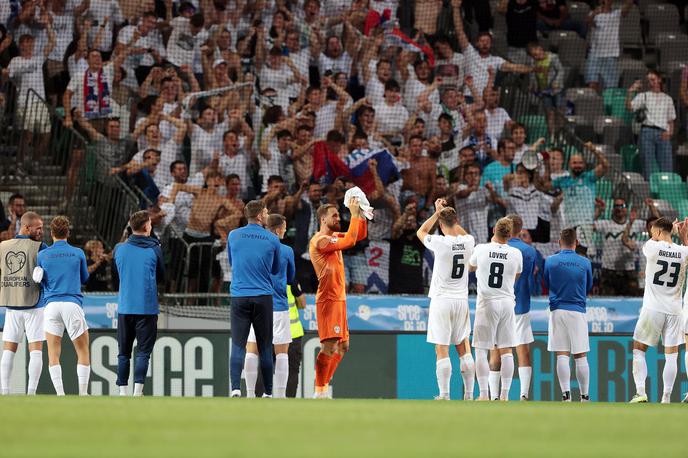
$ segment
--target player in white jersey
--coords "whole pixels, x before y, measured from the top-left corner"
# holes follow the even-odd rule
[[[663,387],[662,403],[669,403],[677,372],[677,364],[678,350],[682,340],[681,331],[682,291],[685,280],[685,269],[688,256],[688,247],[672,244],[672,231],[678,230],[680,239],[685,246],[687,244],[688,226],[687,220],[674,226],[668,218],[659,218],[653,224],[650,232],[651,238],[643,245],[643,253],[647,259],[646,270],[646,278],[643,302],[633,336],[633,376],[636,387],[636,393],[630,403],[648,402],[648,398],[645,389],[647,370],[645,355],[648,346],[656,347],[660,337],[664,346],[665,362],[663,373]]]
[[[438,199],[435,203],[435,213],[417,230],[417,236],[434,255],[434,261],[429,296],[431,298],[429,310],[427,341],[435,345],[436,357],[436,373],[439,390],[438,400],[450,400],[449,391],[452,368],[449,353],[450,345],[455,346],[459,356],[461,373],[464,384],[464,400],[473,400],[475,366],[468,339],[470,334],[470,317],[468,303],[468,261],[475,245],[474,237],[470,235],[459,225],[456,212],[453,208],[447,207],[447,202],[443,199]],[[430,235],[429,233],[438,221],[442,235]]]
[[[487,400],[489,391],[489,374],[488,351],[498,349],[501,361],[501,378],[502,386],[500,399],[507,401],[514,371],[513,349],[516,339],[514,283],[522,271],[522,256],[519,250],[507,244],[513,232],[513,222],[507,218],[501,218],[495,225],[493,238],[490,243],[478,245],[474,250],[469,262],[471,270],[476,270],[478,291],[473,339],[473,345],[476,349],[476,369],[480,392],[480,400]]]

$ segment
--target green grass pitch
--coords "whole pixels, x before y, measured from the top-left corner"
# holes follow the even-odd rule
[[[0,429],[0,457],[19,457],[244,457],[470,457],[474,456],[565,457],[595,456],[646,457],[688,457],[688,405],[571,404],[553,403],[354,400],[298,400],[203,398],[92,398],[38,396],[34,398],[8,397],[0,399],[3,423]]]

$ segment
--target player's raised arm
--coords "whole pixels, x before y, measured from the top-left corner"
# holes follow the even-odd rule
[[[437,223],[440,214],[442,210],[446,207],[447,203],[444,199],[440,198],[435,201],[435,213],[428,218],[421,226],[417,231],[417,236],[421,242],[425,242],[426,237],[432,229]]]
[[[358,235],[356,241],[358,242],[364,240],[367,236],[367,220],[364,216],[364,218],[360,218],[358,221],[359,225]]]
[[[352,198],[349,207],[351,212],[352,220],[348,230],[342,238],[338,238],[335,236],[330,237],[324,236],[319,239],[317,243],[317,249],[321,252],[325,253],[335,251],[339,251],[348,249],[354,246],[357,241],[360,225],[353,222],[354,219],[360,218],[360,208],[358,198]]]

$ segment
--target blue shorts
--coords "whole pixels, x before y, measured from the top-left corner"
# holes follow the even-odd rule
[[[369,270],[367,259],[364,253],[353,255],[344,255],[345,273],[347,284],[354,284],[367,285],[368,282]]]
[[[620,74],[619,75],[618,57],[599,57],[589,56],[586,62],[585,83],[599,83],[601,78],[603,88],[611,88],[618,87]]]
[[[540,94],[541,99],[546,110],[554,110],[560,108],[563,102],[562,92],[553,94],[549,93],[544,93]]]

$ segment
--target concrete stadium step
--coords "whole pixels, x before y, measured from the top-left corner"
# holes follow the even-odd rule
[[[8,184],[0,185],[0,192],[21,193],[28,200],[35,202],[35,205],[46,204],[59,201],[61,200],[64,193],[64,186],[53,186],[33,184]]]
[[[58,186],[56,185],[65,186],[67,179],[65,176],[53,175],[34,175],[30,178],[32,183],[43,186],[43,185],[47,185]]]
[[[44,165],[40,164],[34,168],[35,172],[36,172],[42,176],[63,176],[63,172],[64,170],[63,166],[59,165]]]

